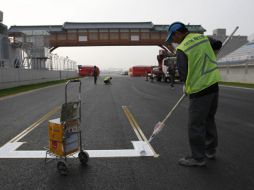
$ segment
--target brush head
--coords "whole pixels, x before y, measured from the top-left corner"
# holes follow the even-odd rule
[[[159,121],[160,122],[157,122],[154,128],[154,130],[148,141],[150,143],[155,136],[160,132],[165,125],[164,123]]]
[[[150,143],[154,137],[156,135],[152,134],[149,139],[148,142]]]
[[[153,134],[156,135],[160,132],[165,125],[165,124],[159,121],[160,122],[157,122],[154,128],[154,130]]]

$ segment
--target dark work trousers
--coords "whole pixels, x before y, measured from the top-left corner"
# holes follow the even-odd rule
[[[189,109],[189,113],[188,130],[189,140],[192,156],[194,159],[201,160],[205,158],[205,152],[211,153],[215,153],[218,143],[217,128],[216,130],[215,116],[217,108],[218,102],[218,92],[214,92],[200,97],[195,97],[190,99]]]
[[[174,87],[175,79],[175,73],[176,72],[173,71],[169,72],[170,82],[171,83],[170,86],[173,87]]]
[[[97,82],[97,76],[94,76],[94,84],[98,83]]]
[[[109,78],[108,80],[104,80],[104,84],[111,84],[111,82]]]

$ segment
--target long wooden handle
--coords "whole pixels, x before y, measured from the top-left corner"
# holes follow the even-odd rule
[[[165,124],[166,120],[167,120],[176,108],[181,102],[184,98],[186,95],[185,93],[184,93],[175,105],[171,110],[166,116],[163,120],[162,123]]]

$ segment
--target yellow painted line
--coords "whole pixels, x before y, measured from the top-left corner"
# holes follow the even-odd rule
[[[129,121],[129,122],[131,125],[137,137],[140,141],[144,141],[143,140],[135,126],[135,125],[131,118],[129,114],[128,109],[126,106],[122,106],[122,108],[126,116]]]
[[[61,107],[59,106],[58,106],[54,108],[39,119],[23,131],[15,137],[8,142],[9,143],[17,142],[18,141],[28,134],[29,133],[34,129],[39,126],[39,125],[45,121],[54,114],[58,112],[59,111]]]
[[[127,107],[128,106],[122,106],[122,108],[124,111],[124,112],[128,119],[131,125],[139,139],[139,140],[144,141],[147,143],[153,152],[154,153],[154,157],[159,157],[159,154],[157,154],[151,145],[148,141],[148,140],[141,129],[139,125],[135,119],[133,115],[129,110]]]
[[[139,133],[143,139],[144,141],[148,141],[146,137],[141,129],[139,125],[132,114],[129,112],[130,116],[134,123],[139,132]]]

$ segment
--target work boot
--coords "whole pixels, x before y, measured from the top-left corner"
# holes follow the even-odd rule
[[[211,160],[215,160],[216,158],[216,153],[215,152],[213,153],[206,152],[205,154],[206,158],[210,159]]]
[[[179,165],[190,167],[196,166],[201,167],[206,166],[206,163],[204,159],[200,160],[195,159],[191,157],[184,157],[182,158],[178,161]]]

